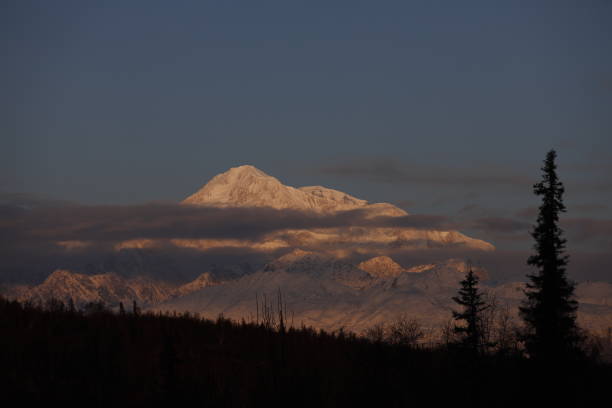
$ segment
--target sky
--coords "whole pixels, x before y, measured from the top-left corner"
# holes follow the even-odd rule
[[[537,201],[530,186],[539,180],[541,163],[549,149],[557,149],[560,179],[565,182],[568,233],[583,251],[612,252],[612,34],[612,2],[607,0],[545,1],[180,1],[19,1],[4,1],[0,7],[0,135],[0,200],[24,197],[99,205],[181,201],[217,174],[240,164],[251,164],[293,186],[325,185],[374,202],[389,201],[415,214],[445,215],[464,223],[466,232],[512,251],[529,247],[527,228],[534,220]]]

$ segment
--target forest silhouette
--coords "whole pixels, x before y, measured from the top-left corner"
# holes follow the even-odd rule
[[[181,405],[266,407],[307,406],[412,406],[416,404],[466,406],[510,407],[523,405],[526,398],[541,401],[562,400],[564,406],[604,407],[612,374],[612,366],[590,358],[569,362],[562,375],[547,373],[554,376],[556,392],[563,390],[563,395],[547,393],[542,381],[543,370],[521,354],[504,352],[475,355],[447,344],[425,347],[415,345],[372,340],[341,331],[332,333],[306,328],[272,326],[262,322],[236,322],[219,317],[215,322],[189,314],[154,314],[129,311],[117,314],[95,304],[80,311],[53,300],[43,307],[0,299],[0,359],[2,366],[0,381],[3,385],[3,398],[29,405],[44,405],[51,402],[67,406],[152,406]]]

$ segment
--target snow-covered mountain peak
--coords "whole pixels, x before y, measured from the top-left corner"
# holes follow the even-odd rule
[[[45,283],[49,284],[57,282],[62,282],[66,280],[67,279],[71,279],[75,276],[74,275],[71,271],[62,269],[56,269],[45,279]]]
[[[233,168],[212,178],[206,185],[182,202],[188,204],[222,207],[232,206],[237,207],[260,207],[287,208],[296,200],[292,198],[292,188],[284,186],[279,180],[250,165],[246,165]]]
[[[371,203],[340,191],[321,186],[311,186],[296,188],[285,185],[275,178],[250,165],[233,168],[216,176],[195,193],[182,202],[185,204],[221,208],[265,207],[281,210],[290,210],[329,215],[334,215],[345,211],[358,210],[364,218],[371,219],[381,217],[403,217],[410,216],[407,212],[389,203]],[[261,247],[274,248],[300,246],[307,249],[318,247],[324,242],[330,253],[335,253],[339,256],[346,256],[347,251],[361,251],[364,246],[407,247],[415,248],[420,247],[426,248],[451,245],[460,245],[481,250],[494,250],[493,246],[486,242],[468,237],[457,231],[446,231],[399,227],[363,227],[347,225],[340,228],[288,230],[279,231],[266,237],[266,243]],[[337,247],[342,247],[343,254],[336,252]],[[371,254],[381,255],[380,251],[375,251]]]
[[[372,276],[376,278],[393,278],[398,276],[406,270],[391,258],[387,256],[378,256],[362,262],[357,266],[361,269],[365,271]]]
[[[332,213],[340,211],[359,209],[371,210],[373,215],[407,215],[404,211],[388,203],[369,204],[366,200],[362,200],[340,191],[320,186],[311,186],[296,188],[282,184],[279,180],[250,165],[246,165],[233,168],[214,177],[206,185],[182,202],[186,204],[220,207],[268,207],[278,209],[288,209],[304,211],[314,211],[320,213]],[[384,214],[380,212],[384,207]]]
[[[291,272],[297,271],[302,272],[315,271],[319,270],[324,262],[329,260],[332,258],[319,253],[304,250],[297,248],[271,262],[264,267],[265,271],[284,270]]]
[[[177,290],[177,295],[185,295],[196,291],[201,289],[205,287],[212,286],[219,284],[220,282],[216,279],[213,276],[210,272],[204,272],[192,281],[181,286]]]
[[[42,302],[48,299],[57,299],[66,302],[72,300],[77,304],[102,301],[109,305],[117,305],[120,301],[137,300],[140,304],[154,303],[167,298],[171,290],[170,285],[164,283],[151,281],[142,277],[128,280],[113,273],[107,273],[92,275],[88,275],[60,269],[51,273],[43,283],[19,294],[21,300],[30,300]]]
[[[254,166],[250,165],[242,165],[235,167],[231,168],[227,171],[216,176],[213,180],[217,178],[217,181],[222,182],[229,184],[249,182],[253,181],[258,178],[265,179],[272,179],[276,180],[275,178],[267,174]]]

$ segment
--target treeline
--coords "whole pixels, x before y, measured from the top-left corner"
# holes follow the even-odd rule
[[[514,407],[534,402],[543,404],[559,400],[566,406],[604,407],[609,403],[608,388],[612,381],[612,366],[584,359],[564,368],[562,375],[538,366],[518,354],[491,354],[474,356],[459,349],[443,345],[429,348],[375,341],[342,332],[331,333],[304,327],[297,329],[280,324],[234,322],[220,317],[215,321],[203,319],[191,314],[163,314],[141,313],[138,309],[111,313],[99,305],[79,310],[59,302],[50,302],[44,307],[0,299],[0,381],[3,399],[18,401],[22,404],[44,406],[51,403],[66,406],[178,406],[182,404],[226,407],[298,407],[379,406],[392,407],[426,405],[431,406],[461,406]]]

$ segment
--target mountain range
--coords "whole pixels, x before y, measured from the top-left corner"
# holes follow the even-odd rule
[[[390,321],[406,315],[416,319],[427,328],[440,328],[449,321],[454,305],[451,299],[456,293],[458,285],[469,265],[464,261],[456,259],[405,268],[388,257],[375,257],[356,265],[331,256],[297,249],[270,262],[256,272],[225,280],[219,279],[214,272],[205,272],[194,280],[183,284],[174,284],[145,277],[125,278],[113,273],[89,275],[56,269],[42,284],[31,287],[14,287],[9,293],[12,298],[43,303],[52,298],[82,306],[90,302],[102,302],[116,308],[120,301],[126,306],[135,301],[141,306],[156,311],[195,312],[210,319],[221,315],[236,319],[255,320],[263,299],[267,299],[268,306],[276,304],[279,293],[295,326],[305,325],[330,330],[342,328],[359,333],[376,324]],[[588,282],[577,285],[577,294],[580,302],[579,322],[593,331],[612,326],[612,285],[604,282]],[[523,297],[523,283],[515,282],[494,286],[487,286],[487,270],[471,266],[482,281],[482,288],[516,318],[516,309]]]
[[[477,251],[495,251],[494,246],[456,231],[430,230],[397,226],[359,226],[275,231],[264,236],[259,241],[173,239],[173,245],[204,251],[221,247],[249,248],[269,254],[269,259],[261,265],[232,265],[202,266],[198,278],[180,281],[153,278],[144,270],[135,275],[122,270],[121,263],[111,263],[111,269],[98,268],[91,274],[57,268],[40,285],[4,287],[3,294],[8,297],[39,302],[54,298],[81,304],[101,301],[111,306],[135,302],[151,310],[196,312],[211,319],[219,315],[239,319],[258,319],[261,299],[273,304],[280,295],[295,325],[303,324],[328,330],[344,329],[360,332],[375,324],[392,320],[407,314],[428,327],[442,327],[450,318],[454,305],[451,299],[469,266],[479,275],[485,289],[516,316],[516,308],[522,298],[522,283],[518,282],[487,286],[488,272],[482,268],[470,266],[463,260],[451,259],[429,263],[400,265],[389,254],[400,248],[415,251],[433,248],[463,247]],[[234,168],[213,178],[199,190],[184,200],[181,205],[220,208],[268,208],[332,216],[358,211],[368,218],[404,219],[411,214],[388,203],[371,203],[339,191],[320,186],[290,187],[252,166],[247,165]],[[581,303],[579,319],[587,328],[598,329],[612,326],[612,285],[601,282],[581,283],[576,290]],[[155,239],[145,239],[121,243],[116,246],[118,253],[152,245]],[[361,262],[354,261],[354,254],[360,255]]]

